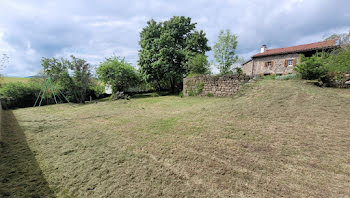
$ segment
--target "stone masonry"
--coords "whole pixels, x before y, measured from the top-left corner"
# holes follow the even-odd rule
[[[235,94],[240,89],[242,85],[250,79],[247,75],[235,75],[219,76],[203,75],[199,75],[201,76],[196,76],[184,79],[183,86],[183,92],[184,96],[198,95],[199,96],[231,96]]]

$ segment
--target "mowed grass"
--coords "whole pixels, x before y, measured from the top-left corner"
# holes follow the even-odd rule
[[[350,197],[350,89],[319,88],[304,81],[282,81],[264,80],[245,87],[243,91],[232,98],[188,97],[182,98],[174,96],[148,97],[126,100],[100,102],[96,104],[74,105],[65,104],[13,110],[3,112],[2,133],[2,143],[0,155],[0,196],[83,197],[282,197]]]
[[[21,82],[25,83],[30,81],[31,78],[27,78],[13,77],[1,77],[0,79],[0,83],[4,83],[17,82]]]

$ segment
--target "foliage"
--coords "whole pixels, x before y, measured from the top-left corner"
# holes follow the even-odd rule
[[[183,91],[182,90],[179,94],[179,95],[181,98],[184,97]]]
[[[66,59],[62,58],[57,59],[55,58],[42,58],[42,65],[44,70],[44,74],[51,78],[53,82],[57,83],[64,93],[69,100],[75,102],[81,103],[85,103],[86,93],[88,89],[91,85],[91,67],[85,60],[75,57],[71,54],[71,60]],[[71,71],[74,75],[69,75]]]
[[[9,61],[9,56],[8,58],[7,54],[2,54],[1,58],[0,59],[0,71],[4,69],[4,67],[5,69]],[[0,77],[1,79],[2,75],[0,72]]]
[[[198,94],[202,93],[204,87],[204,83],[199,83],[197,86],[197,90],[196,95],[200,95]]]
[[[326,40],[338,39],[340,47],[343,48],[347,48],[347,47],[350,43],[350,29],[348,32],[337,34],[333,34],[325,39]]]
[[[111,58],[106,58],[106,60],[102,63],[100,65],[97,69],[97,72],[98,78],[106,84],[110,84],[112,87],[113,93],[119,92],[122,91],[126,91],[129,87],[137,85],[139,81],[139,76],[136,70],[131,64],[126,62],[124,58],[123,59],[116,57],[109,57]]]
[[[0,89],[0,98],[2,101],[5,108],[27,107],[32,106],[37,98],[41,88],[40,84],[32,82],[27,83],[19,82],[9,82],[11,83],[6,83],[1,86]]]
[[[188,74],[209,74],[211,73],[210,68],[210,66],[206,56],[202,54],[197,54],[197,55],[190,57],[187,64],[186,65],[186,70]]]
[[[346,46],[348,47],[342,49],[331,55],[329,57],[326,61],[325,67],[328,71],[333,72],[350,72],[350,46]]]
[[[226,31],[221,30],[218,37],[218,41],[215,44],[213,50],[214,48],[214,56],[216,60],[219,64],[218,68],[220,72],[220,73],[225,74],[230,73],[232,65],[238,60],[238,56],[234,54],[238,43],[237,39],[237,35],[231,34],[230,30],[226,30]]]
[[[159,97],[161,95],[157,92],[152,92],[151,95],[151,97]]]
[[[139,59],[138,63],[142,74],[146,81],[154,83],[158,91],[165,88],[170,88],[173,93],[177,89],[181,89],[181,86],[183,78],[187,73],[186,67],[188,60],[200,53],[203,55],[211,49],[207,44],[208,41],[204,32],[195,30],[196,23],[192,23],[190,17],[175,16],[166,21],[157,23],[153,19],[147,22],[147,26],[143,28],[140,34],[140,42],[141,50],[139,50]]]
[[[277,76],[274,78],[277,80],[286,80],[295,79],[299,79],[300,77],[300,75],[298,74],[289,74],[285,75]]]
[[[327,73],[327,71],[324,65],[326,57],[322,54],[317,53],[310,57],[306,57],[303,55],[300,56],[300,63],[296,65],[295,70],[296,71],[300,73],[302,79],[311,80],[318,79],[323,76]]]
[[[207,97],[214,97],[214,94],[212,93],[207,93]]]
[[[239,67],[236,67],[235,69],[237,74],[239,75],[243,75],[243,69]]]

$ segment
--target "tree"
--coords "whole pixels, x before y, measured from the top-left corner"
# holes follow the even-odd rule
[[[140,42],[141,49],[139,52],[139,59],[138,63],[140,67],[140,70],[146,80],[155,84],[158,90],[162,89],[162,85],[167,84],[169,85],[172,92],[174,92],[181,87],[182,81],[187,72],[186,65],[190,58],[198,54],[204,55],[206,51],[210,51],[210,47],[207,44],[208,41],[204,32],[195,30],[196,23],[191,23],[191,18],[181,16],[173,16],[170,20],[158,23],[152,19],[147,22],[147,26],[143,28],[140,34]]]
[[[337,39],[339,40],[339,44],[341,48],[347,50],[347,46],[350,45],[350,29],[348,32],[337,34],[333,34],[325,39],[326,40],[330,40]]]
[[[206,56],[202,54],[197,54],[197,55],[190,57],[186,66],[186,70],[188,74],[210,74],[210,66],[207,59],[207,56]]]
[[[44,74],[51,78],[53,82],[57,83],[63,90],[65,92],[66,96],[70,98],[70,101],[74,101],[80,103],[85,103],[86,92],[91,84],[91,66],[85,60],[75,57],[71,54],[71,60],[66,59],[62,58],[42,58],[42,65],[44,69]],[[71,71],[72,75],[69,75]]]
[[[6,67],[9,62],[9,56],[8,58],[7,54],[2,54],[2,57],[0,59],[0,71],[4,69],[5,67],[6,69]],[[0,78],[2,76],[0,72]]]
[[[215,43],[214,48],[214,57],[218,63],[218,68],[221,74],[226,74],[232,72],[232,65],[238,60],[238,56],[235,55],[235,51],[238,43],[237,40],[237,36],[233,34],[231,34],[230,30],[226,30],[226,31],[221,30],[218,37],[218,41]]]
[[[136,85],[139,81],[139,76],[135,68],[130,64],[126,62],[125,63],[125,58],[121,59],[117,57],[109,57],[111,58],[106,58],[106,60],[100,64],[101,65],[97,68],[97,72],[98,78],[106,84],[108,84],[112,86],[113,93],[124,91],[125,91],[130,87]]]

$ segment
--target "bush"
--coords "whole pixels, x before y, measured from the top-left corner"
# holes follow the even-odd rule
[[[0,88],[0,99],[2,100],[3,106],[6,109],[10,108],[23,107],[28,107],[33,106],[40,92],[40,84],[34,83],[33,83],[11,82],[13,83],[9,83],[3,84]],[[43,102],[46,103],[46,100]]]
[[[346,72],[350,72],[350,46],[348,46],[348,47],[344,49],[340,49],[340,51],[337,51],[331,55],[329,57],[325,65],[325,68],[330,72],[342,72],[342,73]]]
[[[289,74],[287,75],[277,76],[276,75],[275,80],[286,80],[295,79],[299,79],[300,77],[300,75],[296,74]]]
[[[97,69],[97,74],[100,80],[104,82],[105,84],[109,84],[112,86],[113,92],[113,93],[118,92],[123,92],[127,91],[129,87],[135,86],[139,84],[140,80],[139,76],[135,68],[124,60],[117,57],[112,57],[110,58],[106,58],[105,62],[101,63],[101,64]]]
[[[318,54],[315,54],[311,57],[306,57],[303,55],[301,55],[300,60],[301,60],[299,65],[298,63],[296,67],[295,66],[295,71],[299,72],[301,76],[302,79],[311,80],[318,79],[327,74],[327,70],[324,63],[325,63],[326,57],[322,54],[316,53]]]

